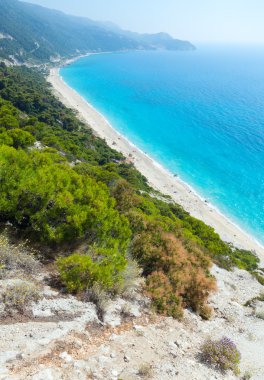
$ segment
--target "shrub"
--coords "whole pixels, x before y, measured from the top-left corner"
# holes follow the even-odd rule
[[[197,247],[193,247],[191,253],[173,233],[164,231],[164,227],[153,223],[148,223],[145,231],[135,237],[132,250],[134,256],[143,267],[143,272],[147,277],[146,283],[148,295],[152,298],[154,305],[159,313],[179,318],[182,316],[182,307],[186,306],[191,308],[203,317],[208,319],[210,313],[210,309],[207,305],[207,300],[210,293],[216,289],[215,280],[209,275],[210,259]]]
[[[104,316],[110,299],[109,295],[98,283],[94,283],[92,287],[86,290],[83,297],[84,301],[94,303],[96,307],[98,318],[102,321],[104,320]]]
[[[250,380],[252,377],[252,373],[250,371],[246,371],[242,377],[241,380]]]
[[[137,207],[136,206],[138,202],[138,198],[132,188],[128,183],[127,181],[123,180],[119,180],[116,185],[112,191],[112,194],[117,201],[117,207],[120,211],[124,212],[127,211],[133,207]]]
[[[256,302],[257,301],[264,302],[264,292],[261,292],[259,295],[252,298],[245,303],[244,306],[249,307],[247,306],[252,307]]]
[[[138,375],[141,377],[146,378],[150,378],[152,376],[153,372],[152,366],[151,365],[147,363],[142,363],[144,364],[141,364],[138,370]]]
[[[264,276],[260,274],[257,272],[252,272],[252,275],[257,279],[260,284],[264,286]]]
[[[0,237],[0,277],[12,276],[16,274],[16,272],[21,272],[27,274],[31,274],[36,273],[40,266],[40,264],[35,257],[33,252],[27,249],[24,244],[11,244],[6,236],[2,235]]]
[[[11,145],[15,148],[26,148],[30,146],[32,146],[35,141],[35,137],[30,133],[21,129],[17,128],[16,128],[8,131],[7,132],[8,138],[9,136],[12,140],[12,144],[9,145]]]
[[[260,319],[264,320],[264,310],[260,310],[262,311],[257,311],[255,312],[255,316]]]
[[[209,306],[205,304],[206,305],[202,305],[199,310],[199,315],[205,320],[210,320],[212,316],[212,308]]]
[[[87,255],[73,254],[65,258],[60,258],[57,260],[57,264],[60,274],[61,279],[69,292],[76,292],[85,290],[92,287],[97,282],[103,289],[112,290],[122,279],[122,272],[126,265],[126,258],[120,253],[114,249],[96,248],[92,251],[89,251]]]
[[[128,258],[126,268],[122,271],[121,276],[121,278],[119,282],[115,284],[114,291],[115,293],[129,298],[133,293],[133,289],[134,291],[139,286],[140,280],[141,270],[138,265],[136,261],[129,259]]]
[[[230,339],[226,337],[222,337],[221,339],[214,341],[210,339],[206,341],[203,345],[201,349],[201,356],[203,361],[215,367],[220,370],[225,371],[230,369],[236,374],[240,374],[239,365],[241,356],[236,346]]]
[[[22,314],[26,311],[27,307],[33,302],[37,302],[41,297],[39,292],[35,285],[31,283],[31,284],[23,282],[17,284],[11,285],[4,289],[1,295],[1,300],[6,307],[6,311],[10,313],[15,310]]]
[[[0,202],[1,218],[15,223],[21,228],[27,229],[33,235],[46,243],[60,243],[85,238],[91,243],[99,241],[109,246],[117,246],[122,250],[126,249],[130,236],[128,222],[124,216],[120,216],[115,207],[115,200],[110,197],[106,186],[85,175],[80,175],[74,171],[61,155],[46,150],[40,152],[33,150],[29,153],[9,147],[4,146],[0,148],[0,174],[2,185],[0,189]]]
[[[182,302],[182,298],[176,295],[172,285],[167,277],[164,273],[160,272],[155,272],[148,276],[146,283],[147,287],[147,293],[151,298],[154,306],[157,312],[164,315],[170,316],[174,318],[181,319],[183,315]]]

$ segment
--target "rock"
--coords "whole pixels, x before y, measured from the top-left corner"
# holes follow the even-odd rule
[[[5,306],[1,301],[0,306],[0,315],[1,315],[5,313]]]
[[[68,362],[68,363],[73,361],[72,357],[66,352],[64,352],[60,354],[59,357],[67,362]]]
[[[5,352],[1,352],[0,355],[0,365],[4,365],[5,363],[10,362],[16,359],[17,355],[21,355],[21,353],[16,351],[7,351]]]
[[[23,355],[20,353],[16,355],[16,359],[19,360],[23,360]]]
[[[42,346],[46,346],[50,343],[50,339],[46,338],[44,338],[40,340],[39,341],[38,343]]]
[[[31,379],[32,380],[62,380],[62,376],[61,372],[57,369],[51,368],[46,368],[36,373]]]
[[[8,370],[5,368],[1,368],[0,366],[0,379],[4,379],[8,380],[8,377],[5,376],[8,375]]]
[[[43,289],[43,295],[47,297],[56,297],[60,294],[58,293],[60,292],[56,291],[53,290],[49,288],[51,287],[46,286]]]
[[[113,335],[112,333],[109,339],[111,341],[113,341],[117,339],[118,337],[118,335],[117,335],[113,333]]]
[[[82,360],[79,360],[75,361],[73,365],[75,367],[73,368],[80,369],[85,369],[87,372],[89,369],[89,368],[86,361]]]
[[[178,357],[177,356],[177,355],[174,351],[170,351],[170,355],[174,358]]]
[[[134,325],[133,328],[133,329],[137,331],[142,330],[143,330],[143,326],[138,325]]]

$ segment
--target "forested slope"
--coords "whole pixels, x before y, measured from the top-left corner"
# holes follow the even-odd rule
[[[174,39],[168,35],[161,40],[159,35],[149,35],[149,36],[137,34],[128,34],[120,29],[113,30],[106,24],[83,18],[67,15],[61,12],[49,9],[17,0],[0,0],[0,58],[13,62],[23,62],[28,61],[37,63],[44,62],[61,57],[65,57],[74,56],[93,51],[112,51],[134,49],[152,49],[191,50],[195,48],[191,43]]]
[[[146,180],[123,156],[107,146],[104,141],[94,136],[91,130],[77,119],[73,112],[61,104],[52,94],[49,86],[41,74],[25,67],[8,68],[2,63],[0,69],[0,217],[2,226],[10,222],[18,234],[38,245],[46,258],[52,261],[56,260],[62,282],[70,292],[81,292],[95,284],[113,294],[122,289],[126,265],[135,259],[146,277],[146,289],[158,312],[176,317],[181,317],[183,307],[190,307],[205,318],[209,318],[210,310],[207,304],[207,298],[216,285],[209,271],[212,261],[228,269],[236,266],[246,269],[263,281],[258,266],[258,259],[253,253],[237,249],[223,242],[211,227],[192,217],[178,205],[163,197],[150,188]]]

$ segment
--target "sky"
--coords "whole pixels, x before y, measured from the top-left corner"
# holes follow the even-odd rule
[[[107,21],[111,21],[123,28],[132,31],[152,33],[161,31],[166,32],[177,38],[189,40],[193,42],[219,42],[264,43],[264,0],[26,0],[29,2],[64,11],[66,13],[90,18],[94,20]]]

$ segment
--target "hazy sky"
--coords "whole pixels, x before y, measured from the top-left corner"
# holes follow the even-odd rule
[[[169,33],[176,37],[190,40],[194,42],[204,41],[235,42],[264,42],[264,0],[27,0],[30,2],[42,5],[51,8],[59,9],[71,14],[85,16],[95,20],[112,21],[122,27],[133,31],[144,32],[153,32],[164,31]]]

